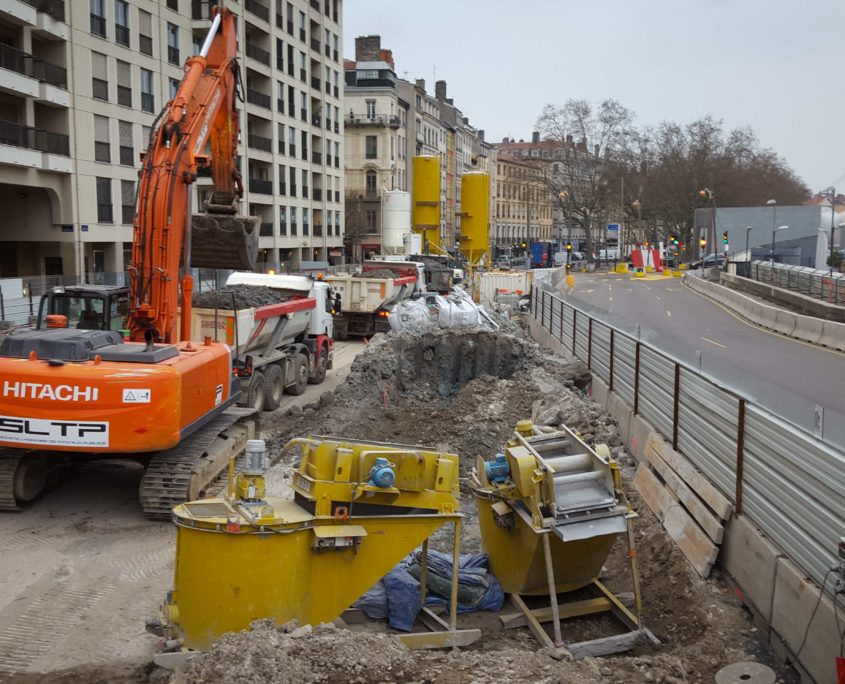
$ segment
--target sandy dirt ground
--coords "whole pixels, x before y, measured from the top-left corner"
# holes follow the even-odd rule
[[[18,676],[108,663],[111,673],[102,680],[139,676],[138,667],[151,659],[156,639],[144,632],[144,618],[152,615],[171,586],[175,535],[171,523],[147,521],[140,511],[136,496],[143,469],[131,463],[101,461],[76,468],[57,486],[24,512],[0,515],[0,681],[40,681],[36,676]],[[334,366],[322,385],[309,385],[302,396],[286,396],[278,413],[313,402],[343,382],[356,355],[367,346],[359,340],[335,345]],[[277,426],[280,418],[265,414],[264,422]],[[78,681],[92,681],[93,670]]]

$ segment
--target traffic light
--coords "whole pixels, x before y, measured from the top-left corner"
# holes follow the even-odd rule
[[[567,242],[565,248],[567,252],[571,252],[573,248],[572,244],[569,242]]]
[[[727,245],[728,243],[728,231],[724,231],[722,235],[722,240],[723,244]]]
[[[525,249],[527,246],[526,242],[522,242],[521,244],[521,248]]]
[[[700,238],[699,242],[700,246],[702,249],[706,247],[706,239],[704,238]]]

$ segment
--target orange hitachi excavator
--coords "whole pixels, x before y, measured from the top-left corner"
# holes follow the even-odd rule
[[[45,327],[8,334],[0,343],[0,510],[16,510],[39,495],[55,466],[89,458],[122,457],[144,461],[147,467],[140,486],[140,502],[148,517],[169,518],[173,505],[196,498],[258,431],[256,412],[234,407],[233,360],[228,346],[208,340],[189,341],[192,283],[190,267],[251,269],[257,254],[257,218],[237,216],[242,187],[236,163],[239,122],[236,106],[240,85],[234,17],[228,9],[215,6],[211,28],[199,54],[189,59],[178,92],[158,116],[142,163],[129,278],[128,320],[129,340],[109,326],[82,324],[69,328],[67,315],[47,315]],[[213,195],[203,214],[191,215],[191,187],[200,168],[209,168],[214,182]],[[100,313],[116,296],[105,288]],[[93,297],[88,286],[86,307]],[[181,280],[181,322],[178,306]]]

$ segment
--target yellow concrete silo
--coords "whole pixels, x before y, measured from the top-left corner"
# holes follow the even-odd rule
[[[460,250],[466,257],[472,266],[476,266],[489,249],[489,217],[490,195],[490,178],[487,172],[468,172],[462,175],[461,200],[461,229]]]
[[[424,155],[413,157],[413,164],[412,224],[414,231],[423,235],[424,249],[430,252],[440,252],[440,195],[441,189],[440,160],[439,156]]]

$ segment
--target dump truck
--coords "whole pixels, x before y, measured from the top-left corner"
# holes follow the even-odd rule
[[[351,336],[367,337],[379,332],[387,332],[391,329],[388,319],[392,306],[422,290],[424,282],[420,266],[411,262],[365,262],[360,272],[352,274],[339,274],[328,276],[327,280],[336,294],[334,318],[335,339],[344,340]],[[340,306],[336,306],[339,298]]]
[[[191,316],[191,338],[200,340],[208,338],[226,343],[232,350],[234,372],[241,392],[239,405],[272,412],[279,406],[284,393],[301,395],[309,384],[322,384],[333,362],[333,341],[332,292],[329,284],[306,276],[283,275],[237,272],[229,276],[223,289],[204,293],[194,293],[194,305]],[[261,303],[257,306],[238,306],[241,301]],[[205,301],[217,306],[202,306]]]

